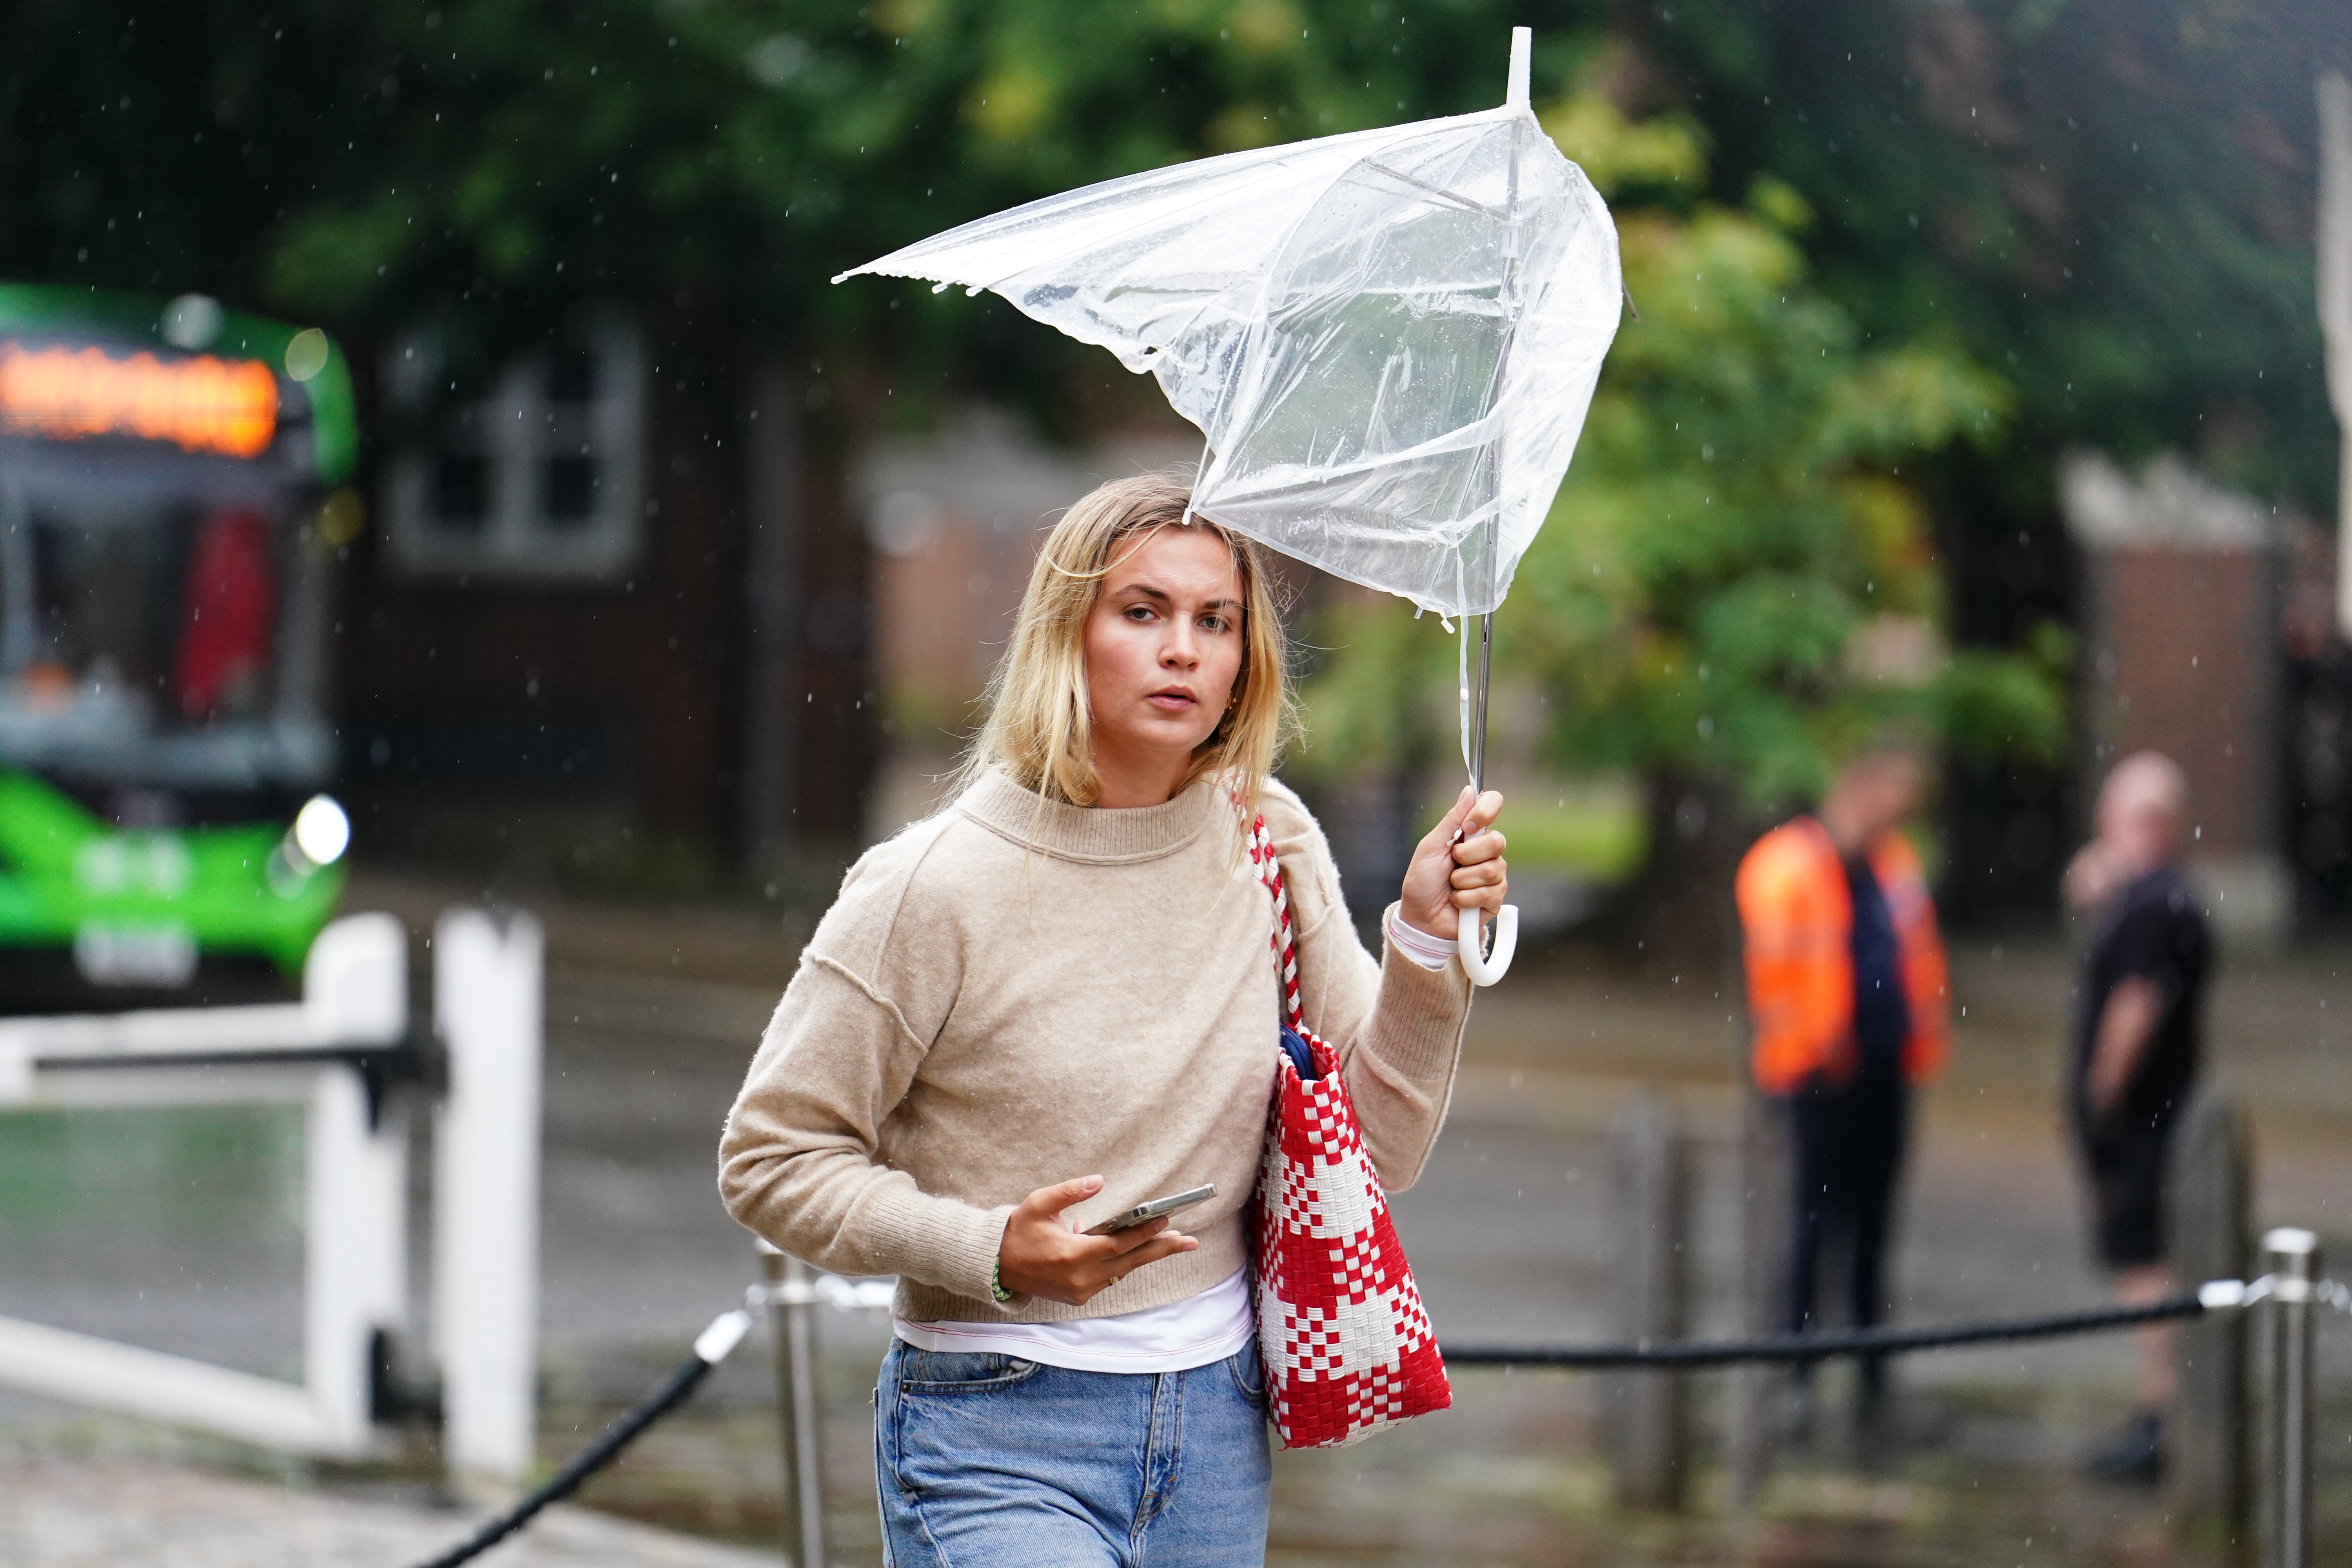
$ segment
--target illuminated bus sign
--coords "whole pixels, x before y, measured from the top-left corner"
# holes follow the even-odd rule
[[[205,355],[165,361],[145,352],[119,358],[95,347],[26,346],[0,341],[0,433],[58,439],[121,436],[174,443],[184,449],[251,458],[267,449],[274,435],[278,402],[275,377],[264,363]]]

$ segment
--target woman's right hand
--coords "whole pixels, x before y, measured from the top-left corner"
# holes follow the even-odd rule
[[[1101,1175],[1089,1175],[1034,1190],[1009,1215],[1000,1247],[998,1280],[1007,1291],[1078,1306],[1136,1269],[1168,1257],[1198,1249],[1197,1239],[1170,1229],[1164,1218],[1100,1237],[1081,1234],[1064,1216],[1066,1211],[1098,1193],[1104,1184]]]

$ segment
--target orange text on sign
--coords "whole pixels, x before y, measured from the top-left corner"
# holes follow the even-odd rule
[[[184,450],[217,452],[244,458],[266,450],[272,437],[278,404],[275,380],[268,366],[258,362],[203,356],[166,362],[144,352],[119,359],[95,347],[27,349],[14,343],[0,343],[0,429],[11,434],[68,439],[114,435],[174,442]]]

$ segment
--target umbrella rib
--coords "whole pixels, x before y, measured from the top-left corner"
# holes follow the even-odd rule
[[[1509,222],[1508,217],[1496,209],[1393,168],[1367,157],[1358,165],[1387,176],[1424,192],[1439,199],[1498,222]]]
[[[1004,284],[1036,268],[1034,260],[1002,272],[992,270],[986,278],[940,278],[936,274],[920,272],[885,272],[881,270],[907,251],[919,249],[955,236],[963,227],[972,227],[993,219],[982,219],[906,247],[835,278],[835,282],[863,274],[905,277],[980,290],[1000,291]],[[1166,212],[1145,211],[1121,224],[1108,227],[1092,241],[1097,248],[1105,243],[1167,221]],[[1252,171],[1256,184],[1278,174],[1284,166],[1280,160],[1268,160],[1262,171]],[[1213,190],[1190,199],[1185,205],[1214,205],[1223,194]]]
[[[1297,154],[1295,150],[1308,145],[1306,143],[1292,143],[1277,150],[1268,150],[1289,154],[1288,156],[1270,156],[1262,163],[1249,172],[1245,183],[1261,184],[1279,177],[1295,161]],[[1000,290],[1003,284],[1031,269],[1033,266],[1023,266],[980,281],[973,281],[966,279],[931,279],[975,289]],[[1097,247],[1105,238],[1120,237],[1167,220],[1167,214],[1163,213],[1143,213],[1124,225],[1112,227],[1095,240]],[[1379,128],[1358,133],[1369,140],[1398,140],[1410,132],[1415,128],[1409,126]],[[1214,205],[1230,199],[1230,190],[1207,189],[1203,191],[1188,204]],[[900,252],[896,252],[840,276],[844,279],[877,268],[894,258]],[[904,249],[913,249],[933,242],[927,240]],[[934,239],[945,238],[959,231],[950,230],[947,236],[933,237]],[[929,275],[918,274],[898,274],[923,279]],[[1411,177],[1397,174],[1396,177],[1410,181]],[[1335,174],[1331,183],[1335,183],[1342,175]],[[1235,184],[1242,184],[1245,181],[1236,181]],[[1302,204],[1302,209],[1311,204]],[[1361,162],[1369,163],[1369,157]],[[1388,173],[1397,173],[1382,169]],[[1017,212],[1025,209],[1013,209]]]

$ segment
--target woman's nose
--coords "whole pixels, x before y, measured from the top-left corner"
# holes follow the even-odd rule
[[[1163,647],[1161,662],[1166,666],[1189,669],[1199,664],[1199,653],[1189,627],[1180,626],[1175,628]]]

